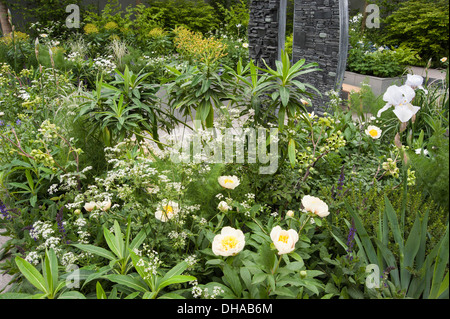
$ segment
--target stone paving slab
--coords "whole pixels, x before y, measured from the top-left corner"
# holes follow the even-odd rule
[[[7,274],[0,274],[0,291],[4,290],[2,289],[6,287],[7,287],[8,284],[12,277],[13,276],[11,276]],[[0,236],[0,247],[9,239],[8,237]],[[6,292],[8,288],[7,288],[2,292]],[[4,230],[0,230],[1,233]]]
[[[434,69],[430,69],[426,70],[425,68],[419,67],[409,66],[408,69],[410,74],[414,74],[419,75],[425,78],[425,77],[429,76],[427,77],[431,79],[436,79],[440,80],[445,79],[445,74],[446,76],[445,70]]]

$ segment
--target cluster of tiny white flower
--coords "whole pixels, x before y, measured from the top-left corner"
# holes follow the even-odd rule
[[[37,265],[39,263],[40,259],[40,256],[36,251],[32,251],[28,253],[28,254],[25,258],[26,261],[34,265]]]
[[[33,225],[31,230],[30,231],[30,236],[36,240],[37,240],[42,236],[43,239],[46,239],[54,233],[52,226],[53,225],[49,222],[36,221]]]
[[[196,280],[189,283],[193,286],[191,292],[194,298],[213,299],[215,299],[220,295],[224,293],[224,290],[219,286],[213,286],[212,293],[210,293],[208,287],[201,288],[198,284],[198,280]]]
[[[71,264],[74,264],[78,259],[76,255],[72,252],[67,252],[63,254],[60,259],[61,263],[63,266],[67,266]]]
[[[187,257],[183,260],[188,264],[188,268],[191,268],[198,262],[197,257],[194,253],[193,255]]]
[[[114,71],[117,67],[115,63],[113,61],[112,63],[113,56],[110,55],[106,57],[108,58],[99,57],[94,59],[93,62],[93,67],[98,70],[103,72],[110,73]]]
[[[88,244],[89,242],[88,237],[89,239],[90,234],[85,230],[84,229],[87,223],[86,219],[81,216],[74,222],[74,226],[78,227],[77,232],[79,240],[79,243],[84,244]]]
[[[64,58],[71,62],[78,63],[84,60],[83,59],[83,58],[79,52],[73,52],[69,54]]]
[[[52,195],[58,191],[58,187],[57,189],[58,184],[53,184],[49,187],[48,192],[51,196]]]
[[[180,232],[172,231],[168,233],[168,237],[174,240],[173,241],[172,243],[174,248],[183,248],[186,244],[186,238],[188,237],[188,233],[187,233],[184,231]]]
[[[17,96],[23,100],[28,101],[30,98],[30,94],[24,90],[20,90],[18,91],[19,93]]]
[[[137,255],[143,257],[141,256],[145,253],[147,258],[145,260],[144,257],[139,259],[139,260],[136,264],[137,267],[142,267],[142,269],[145,273],[146,274],[143,279],[146,280],[150,279],[151,277],[152,276],[157,274],[157,271],[160,266],[162,262],[159,258],[158,256],[158,252],[155,251],[149,248],[149,246],[145,244],[143,244],[143,249],[141,250],[135,249],[133,250]]]

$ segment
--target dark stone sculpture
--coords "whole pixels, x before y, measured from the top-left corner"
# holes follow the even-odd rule
[[[306,74],[299,80],[313,85],[322,93],[322,97],[316,96],[313,100],[313,108],[319,112],[325,109],[328,99],[325,93],[331,90],[340,91],[342,86],[346,66],[348,51],[348,0],[295,0],[294,24],[293,63],[305,58],[306,63],[317,62],[321,71]],[[263,58],[269,66],[274,67],[276,61],[279,57],[278,38],[284,36],[284,30],[279,30],[280,26],[287,25],[283,20],[286,16],[285,12],[280,11],[280,0],[252,0],[250,7],[249,40],[250,57],[261,66]]]

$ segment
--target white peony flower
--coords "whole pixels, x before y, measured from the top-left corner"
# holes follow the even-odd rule
[[[369,125],[365,131],[365,133],[371,137],[371,138],[376,139],[380,138],[382,131],[381,129],[376,126],[370,125]]]
[[[213,240],[212,246],[212,250],[215,255],[222,256],[233,256],[237,255],[241,251],[242,251],[245,245],[245,237],[242,231],[228,226],[227,226],[222,229],[221,233],[215,236]]]
[[[307,212],[310,212],[315,214],[322,218],[328,216],[329,214],[328,208],[327,204],[318,198],[313,196],[307,195],[302,198],[302,204],[304,208]]]
[[[414,90],[419,89],[424,91],[426,95],[429,92],[425,89],[424,89],[422,85],[424,80],[422,76],[418,75],[415,75],[407,74],[407,80],[405,84],[409,86]]]
[[[175,217],[179,212],[180,211],[178,203],[171,201],[163,200],[161,204],[160,203],[160,207],[155,213],[155,217],[159,220],[163,222],[166,222],[171,219]]]
[[[237,176],[222,176],[218,178],[218,181],[221,186],[228,189],[235,189],[238,185],[239,187],[240,182]]]
[[[401,122],[406,122],[410,120],[418,111],[421,107],[413,106],[411,103],[415,96],[415,92],[411,87],[407,85],[400,86],[393,85],[388,88],[383,97],[383,100],[387,102],[387,103],[383,108],[379,110],[377,116],[380,117],[381,113],[393,106],[395,107],[394,112]]]
[[[283,230],[280,226],[275,226],[270,233],[270,237],[278,251],[278,255],[290,253],[295,250],[295,245],[299,238],[298,234],[295,230],[291,229],[287,230]]]
[[[108,200],[104,201],[101,203],[100,204],[101,209],[104,211],[106,211],[110,209],[111,207],[111,202],[108,198]]]
[[[92,201],[91,202],[85,203],[84,208],[86,211],[90,212],[95,209],[97,208],[97,203]]]
[[[290,210],[286,212],[286,216],[291,217],[293,217],[295,213],[293,212],[295,211]]]
[[[227,203],[226,201],[221,201],[218,206],[218,210],[222,212],[226,212],[230,210],[231,208]]]

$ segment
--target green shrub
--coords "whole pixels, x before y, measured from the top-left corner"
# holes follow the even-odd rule
[[[429,197],[442,207],[448,210],[450,197],[448,184],[449,180],[449,138],[438,133],[431,137],[426,148],[431,156],[425,156],[421,154],[417,154],[413,153],[409,154],[416,176],[416,183],[423,193]]]
[[[426,60],[431,59],[437,61],[444,56],[448,56],[449,50],[449,42],[448,38],[449,30],[449,5],[448,1],[442,0],[434,1],[411,0],[402,3],[399,9],[385,19],[386,26],[384,32],[384,43],[391,45],[402,45],[417,50],[422,58]]]
[[[350,71],[366,75],[370,75],[380,77],[394,77],[402,75],[405,71],[405,67],[398,57],[395,51],[383,46],[377,47],[373,45],[368,45],[360,42],[358,45],[350,49],[348,58],[347,69]]]
[[[207,4],[202,0],[189,1],[187,0],[167,0],[163,1],[157,0],[149,0],[150,7],[147,10],[150,15],[159,17],[156,20],[164,29],[173,29],[178,26],[184,26],[190,29],[190,30],[205,33],[209,31],[217,29],[220,23],[220,22],[213,7]]]
[[[43,0],[25,0],[21,1],[11,0],[5,0],[3,1],[13,12],[15,11],[20,12],[24,19],[24,21],[30,21],[23,25],[16,25],[18,21],[13,21],[13,23],[17,28],[27,32],[32,31],[34,37],[41,33],[53,33],[53,35],[61,36],[70,33],[77,32],[77,29],[67,29],[65,22],[69,14],[65,11],[67,6],[73,4],[78,5],[80,9],[80,16],[84,15],[86,9],[81,0],[55,0],[51,1]],[[32,28],[38,26],[39,30]]]

